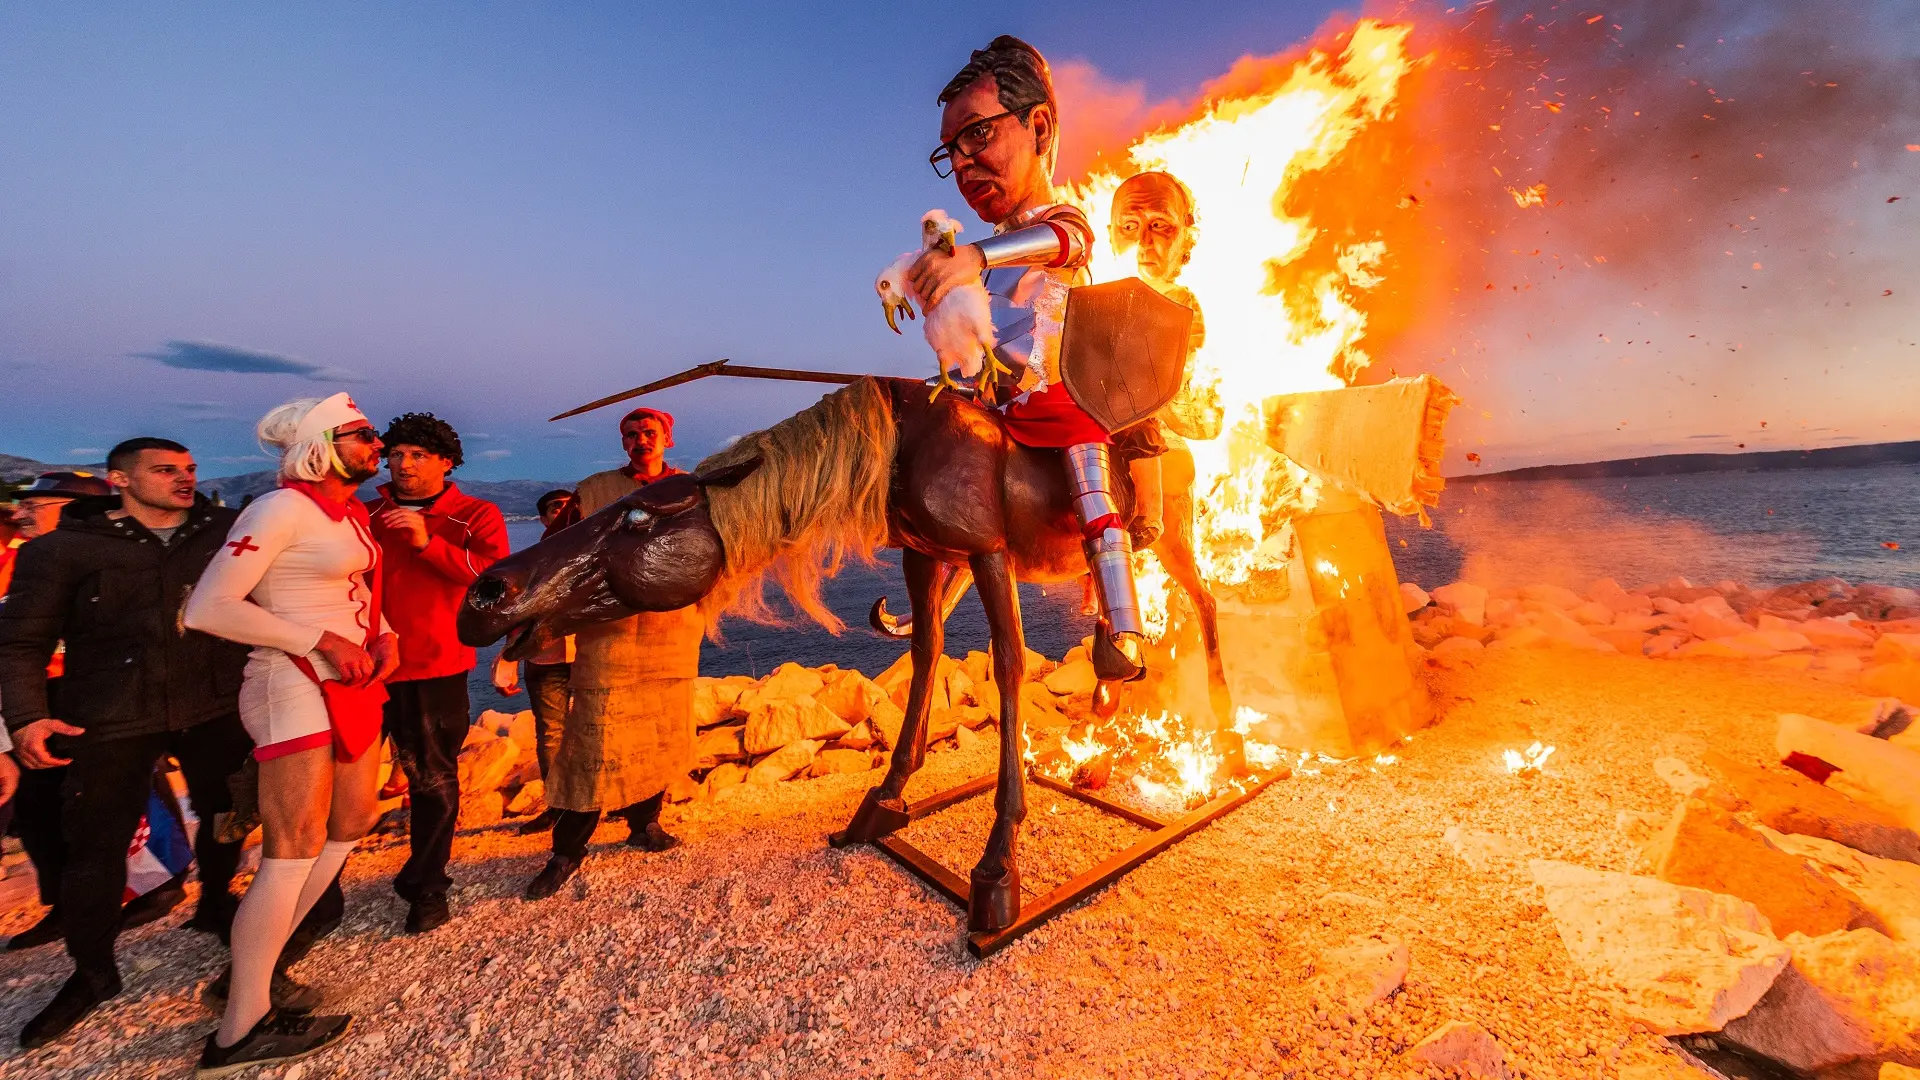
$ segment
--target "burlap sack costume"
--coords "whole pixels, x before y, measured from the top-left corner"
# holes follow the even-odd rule
[[[670,612],[648,613],[582,630],[576,635],[576,655],[571,672],[572,702],[546,784],[546,803],[563,810],[617,810],[663,792],[674,779],[685,778],[693,762],[694,726],[691,704],[704,622],[695,607]],[[610,471],[587,478],[577,489],[582,515],[589,515],[639,487],[622,471]]]

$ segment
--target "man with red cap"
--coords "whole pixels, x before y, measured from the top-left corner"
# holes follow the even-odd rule
[[[545,782],[547,803],[555,810],[551,859],[524,891],[529,900],[552,896],[577,870],[604,810],[625,818],[629,826],[628,845],[661,852],[678,843],[658,823],[669,777],[684,776],[691,763],[691,719],[685,702],[652,692],[662,679],[679,674],[682,656],[696,656],[703,623],[692,608],[674,612],[648,613],[583,630],[576,638],[575,659],[569,670],[571,701]],[[673,416],[658,410],[638,407],[623,418],[619,427],[628,465],[589,476],[579,484],[575,500],[578,516],[587,517],[647,484],[684,472],[666,464],[665,451],[672,446]]]

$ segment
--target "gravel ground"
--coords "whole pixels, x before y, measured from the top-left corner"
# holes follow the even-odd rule
[[[1524,870],[1532,855],[1621,870],[1675,799],[1649,768],[1658,755],[1694,760],[1709,747],[1764,754],[1777,711],[1835,714],[1852,692],[1799,674],[1737,661],[1654,662],[1609,656],[1512,649],[1429,674],[1442,721],[1394,750],[1397,760],[1313,764],[986,962],[965,955],[962,916],[877,852],[826,847],[877,773],[730,791],[721,801],[671,808],[665,823],[688,843],[661,856],[619,846],[624,826],[608,825],[575,886],[538,905],[517,896],[544,859],[544,842],[500,828],[463,835],[456,849],[455,922],[424,938],[398,934],[404,906],[387,889],[404,849],[382,839],[348,866],[349,920],[295,972],[359,1018],[342,1048],[262,1077],[789,1077],[1426,1076],[1401,1051],[1447,1020],[1477,1021],[1501,1041],[1516,1076],[1614,1077],[1630,1066],[1674,1065],[1673,1056],[1593,996],[1573,968]],[[187,908],[122,940],[127,990],[56,1047],[21,1055],[11,1034],[53,994],[68,967],[57,951],[0,955],[0,1077],[184,1077],[212,1021],[196,994],[225,961],[212,939],[178,930]],[[1078,869],[1128,841],[1134,829],[1032,788],[1025,871],[1030,892]],[[1403,990],[1357,1017],[1316,998],[1311,978],[1322,952],[1375,933],[1406,942],[1412,966]],[[916,837],[964,874],[984,842],[984,799],[918,824]],[[908,794],[918,798],[991,768],[993,738],[978,747],[935,754]],[[1508,776],[1499,755],[1539,740],[1557,747],[1542,776]],[[0,934],[17,930],[38,915],[30,906],[0,916]]]

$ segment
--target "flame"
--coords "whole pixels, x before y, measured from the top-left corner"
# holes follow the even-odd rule
[[[1511,187],[1506,189],[1518,207],[1523,209],[1544,206],[1547,193],[1547,185],[1543,183],[1537,183],[1522,190],[1518,190]]]
[[[1254,588],[1295,554],[1290,518],[1313,509],[1320,497],[1320,480],[1266,447],[1263,405],[1273,395],[1348,386],[1372,360],[1360,345],[1366,331],[1365,296],[1385,283],[1389,252],[1385,238],[1315,225],[1312,198],[1297,208],[1289,193],[1337,165],[1360,132],[1393,115],[1400,83],[1413,66],[1405,47],[1411,28],[1368,19],[1358,22],[1341,49],[1313,51],[1257,88],[1214,100],[1190,122],[1146,134],[1129,146],[1122,167],[1096,173],[1061,194],[1085,213],[1095,232],[1092,278],[1106,282],[1138,274],[1135,257],[1109,247],[1112,197],[1123,180],[1137,171],[1164,170],[1192,192],[1196,218],[1194,247],[1177,283],[1194,294],[1203,317],[1206,339],[1191,361],[1188,388],[1200,398],[1212,394],[1224,411],[1218,437],[1188,442],[1196,469],[1194,547],[1200,575],[1212,586]],[[1061,739],[1060,752],[1027,759],[1062,780],[1110,776],[1109,766],[1125,763],[1135,795],[1155,805],[1192,806],[1232,783],[1229,754],[1242,746],[1248,767],[1264,771],[1288,764],[1310,775],[1309,759],[1253,737],[1265,715],[1242,707],[1230,721],[1235,738],[1204,729],[1175,713],[1117,717],[1075,728]],[[1168,626],[1171,578],[1151,551],[1133,557],[1142,611],[1150,636],[1159,639]],[[1339,568],[1323,562],[1317,572],[1338,579]],[[1322,754],[1320,764],[1345,764]]]
[[[1558,749],[1553,746],[1546,746],[1536,741],[1523,752],[1508,750],[1503,751],[1503,758],[1506,770],[1510,775],[1528,772],[1543,772],[1545,761]]]
[[[1364,128],[1393,114],[1399,83],[1412,67],[1404,46],[1411,27],[1360,20],[1339,55],[1312,51],[1261,92],[1211,102],[1202,116],[1177,127],[1148,134],[1132,143],[1122,171],[1097,172],[1064,193],[1087,214],[1097,239],[1093,262],[1095,281],[1113,280],[1137,273],[1132,253],[1115,253],[1108,245],[1112,195],[1124,178],[1136,171],[1163,170],[1182,181],[1194,195],[1196,243],[1178,283],[1194,293],[1203,315],[1207,338],[1191,362],[1190,387],[1215,392],[1226,414],[1219,438],[1189,443],[1195,459],[1196,552],[1202,577],[1213,585],[1240,585],[1283,565],[1293,548],[1287,518],[1313,508],[1319,481],[1265,447],[1262,402],[1276,394],[1346,386],[1371,360],[1358,345],[1368,323],[1358,304],[1363,294],[1383,283],[1384,239],[1360,240],[1337,248],[1331,266],[1309,267],[1302,261],[1319,232],[1308,211],[1290,211],[1288,193],[1303,176],[1329,168]],[[1168,577],[1149,555],[1135,560],[1150,631],[1156,636],[1166,628]],[[1281,274],[1302,273],[1306,292],[1275,285]]]

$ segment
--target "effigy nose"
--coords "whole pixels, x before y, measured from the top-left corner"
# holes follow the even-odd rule
[[[524,590],[521,585],[502,574],[487,572],[476,579],[469,590],[469,601],[475,608],[488,609],[497,607],[519,595]]]

